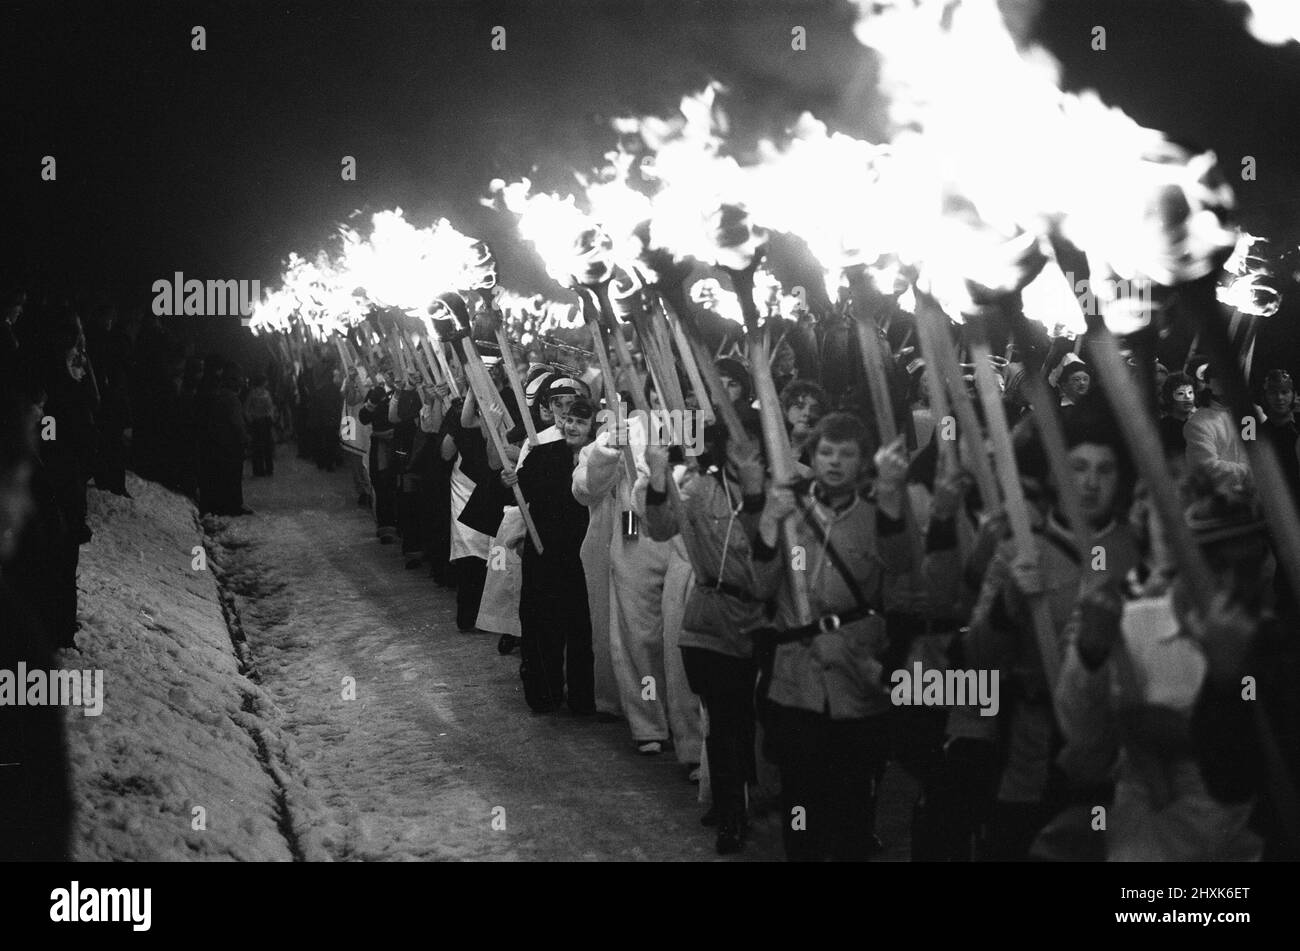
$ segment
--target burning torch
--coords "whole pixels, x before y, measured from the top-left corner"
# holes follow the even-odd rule
[[[716,263],[729,275],[738,297],[744,320],[749,364],[758,400],[763,436],[773,480],[780,485],[791,485],[795,480],[794,461],[769,364],[768,342],[760,327],[760,315],[754,299],[754,274],[762,257],[764,235],[752,227],[744,210],[736,205],[722,205],[715,217],[714,237],[717,243]],[[798,627],[813,621],[805,574],[787,558],[787,569]],[[793,514],[782,523],[782,536],[787,552],[799,541]]]

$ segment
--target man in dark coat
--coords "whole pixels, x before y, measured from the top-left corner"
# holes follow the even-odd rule
[[[90,540],[91,533],[87,525],[87,483],[90,477],[96,440],[95,425],[96,400],[85,357],[84,340],[76,315],[69,312],[55,314],[45,336],[43,370],[46,395],[40,445],[42,476],[62,528],[51,542],[51,558],[41,600],[46,605],[47,633],[59,646],[73,646],[78,624],[76,619],[77,599],[76,579],[80,545]]]
[[[371,426],[369,465],[377,530],[381,543],[390,544],[396,539],[396,488],[394,456],[392,449],[393,425],[389,418],[390,397],[383,386],[377,385],[371,389],[358,413],[359,424]]]
[[[239,396],[241,373],[237,364],[228,363],[220,379],[220,383],[203,405],[204,412],[200,467],[200,510],[204,513],[233,516],[252,514],[243,504],[242,481],[247,435],[242,405]]]
[[[332,472],[340,461],[339,433],[343,406],[343,395],[337,365],[325,363],[318,366],[315,375],[315,385],[312,392],[309,416],[309,424],[313,433],[312,440],[314,458],[317,468]]]

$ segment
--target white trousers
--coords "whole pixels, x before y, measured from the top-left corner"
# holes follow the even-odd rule
[[[591,619],[594,668],[595,705],[598,712],[622,716],[623,710],[618,678],[615,672],[610,638],[611,600],[610,548],[617,519],[616,501],[608,497],[603,504],[589,508],[589,526],[580,552],[586,578]]]
[[[610,646],[624,712],[635,742],[673,739],[678,759],[682,764],[700,762],[702,743],[699,700],[689,689],[679,647],[683,612],[693,579],[692,567],[673,542],[657,543],[644,534],[626,539],[619,531],[610,547],[610,581],[611,585]]]

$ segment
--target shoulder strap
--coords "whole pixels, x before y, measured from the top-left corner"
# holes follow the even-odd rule
[[[817,537],[823,548],[827,557],[838,572],[851,592],[858,608],[871,607],[870,601],[834,546],[818,520],[812,508],[805,505],[801,497],[796,494],[796,501],[803,514],[804,519]]]

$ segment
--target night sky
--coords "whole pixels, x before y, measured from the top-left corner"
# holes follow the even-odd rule
[[[742,143],[810,109],[838,129],[878,140],[883,103],[873,94],[875,61],[852,37],[853,8],[846,2],[779,3],[727,0],[357,3],[60,3],[19,1],[0,11],[6,108],[3,160],[10,234],[0,271],[7,286],[42,287],[125,305],[149,306],[152,282],[180,270],[193,277],[274,280],[287,251],[314,251],[351,212],[400,206],[420,225],[439,214],[495,244],[507,285],[540,291],[550,285],[532,254],[509,239],[509,221],[477,205],[491,177],[527,175],[559,184],[566,167],[589,168],[612,143],[611,115],[670,111],[680,97],[714,76],[732,87],[728,105]],[[1222,0],[1044,0],[1036,34],[1064,63],[1070,88],[1092,87],[1143,123],[1217,152],[1230,172],[1247,153],[1258,158],[1258,182],[1235,182],[1248,228],[1280,239],[1300,240],[1300,46],[1267,48],[1244,33],[1244,9]],[[790,26],[808,30],[808,52],[790,50]],[[58,159],[57,182],[39,180],[43,155]],[[359,180],[341,181],[340,158],[355,155]],[[1108,50],[1090,50],[1092,26],[1106,26]],[[205,26],[208,50],[192,52],[190,29]],[[506,26],[507,51],[490,50],[491,30]]]

